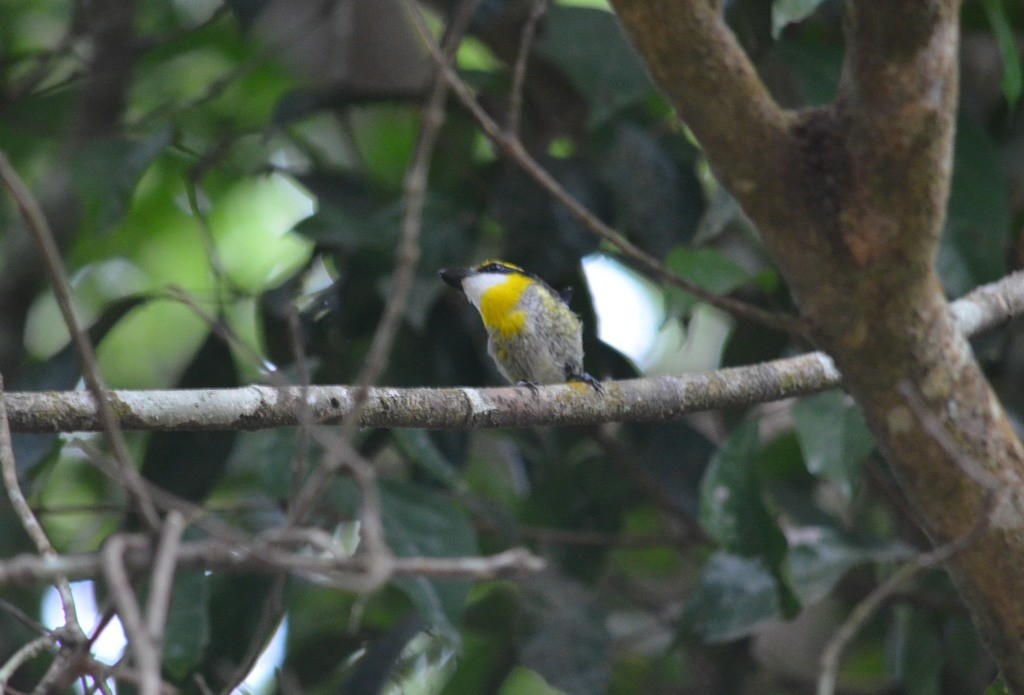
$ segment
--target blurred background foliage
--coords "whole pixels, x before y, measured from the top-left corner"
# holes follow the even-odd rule
[[[371,431],[359,434],[359,448],[379,466],[388,542],[398,555],[462,556],[525,544],[551,560],[552,571],[526,581],[465,582],[404,579],[371,596],[353,596],[296,579],[198,572],[178,574],[165,648],[165,677],[187,692],[220,691],[238,682],[273,635],[276,674],[253,686],[308,693],[746,693],[810,693],[821,649],[857,602],[925,544],[857,410],[838,392],[788,402],[698,416],[674,423],[494,432]],[[401,212],[401,184],[416,138],[431,65],[399,0],[0,0],[0,144],[39,197],[55,230],[109,382],[117,388],[227,387],[263,380],[267,369],[323,384],[354,381],[389,293]],[[636,275],[517,167],[501,158],[464,110],[452,101],[430,172],[416,282],[383,383],[402,386],[498,384],[473,308],[438,282],[437,269],[497,256],[524,265],[558,287],[575,287],[573,308],[586,318],[587,370],[604,379],[745,364],[804,351],[786,336],[732,317]],[[552,2],[534,40],[522,101],[520,136],[531,153],[589,209],[676,271],[706,287],[776,311],[793,307],[754,231],[651,82],[602,1]],[[1024,263],[1020,36],[1024,9],[1010,0],[966,0],[963,10],[961,104],[948,223],[939,263],[950,297],[1000,277]],[[840,676],[844,693],[982,693],[995,674],[946,575],[933,571],[894,596],[855,641]],[[146,477],[244,528],[259,531],[281,522],[303,436],[288,428],[264,432],[131,435],[130,442]],[[830,0],[725,0],[725,16],[780,102],[795,107],[827,103],[835,93],[843,53],[842,3]],[[1,195],[0,370],[10,390],[73,389],[80,377],[42,267],[9,199]],[[60,551],[90,551],[126,523],[124,492],[89,466],[69,438],[18,435],[16,445],[22,480]],[[533,0],[481,0],[457,57],[460,73],[499,122],[508,118],[511,68]],[[1024,334],[1018,321],[975,343],[1013,419],[1024,413]],[[353,534],[358,491],[340,478],[317,511],[317,522],[342,539]],[[0,508],[0,559],[32,550],[5,502]],[[0,610],[0,662],[34,635],[7,610]],[[3,600],[37,617],[53,602],[43,589],[2,589]],[[433,0],[423,6],[440,34],[456,2]],[[40,659],[18,672],[12,686],[29,689],[46,665]],[[102,587],[81,586],[100,614],[110,609]]]

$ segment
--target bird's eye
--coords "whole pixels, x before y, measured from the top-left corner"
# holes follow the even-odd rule
[[[508,270],[507,267],[500,263],[493,262],[485,264],[480,270],[483,272],[505,272]]]

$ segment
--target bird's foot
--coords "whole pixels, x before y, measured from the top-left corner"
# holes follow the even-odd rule
[[[597,392],[600,394],[604,394],[604,387],[596,378],[585,372],[581,374],[572,374],[567,377],[567,381],[573,381],[585,383],[592,387]]]
[[[532,393],[536,395],[538,392],[538,385],[534,382],[526,380],[516,380],[515,385],[517,386],[526,387],[531,390]]]

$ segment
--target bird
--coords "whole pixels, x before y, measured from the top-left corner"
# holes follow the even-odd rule
[[[479,312],[488,335],[488,352],[502,376],[515,385],[528,387],[535,392],[539,384],[555,384],[575,381],[586,383],[599,393],[604,393],[601,383],[583,370],[582,321],[568,306],[569,292],[559,293],[537,276],[514,264],[498,260],[487,260],[472,268],[445,268],[438,272],[444,282],[463,293]]]

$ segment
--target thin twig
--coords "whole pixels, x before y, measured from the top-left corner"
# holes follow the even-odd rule
[[[189,208],[198,225],[200,239],[213,276],[212,284],[216,293],[217,310],[222,311],[225,303],[222,295],[225,289],[234,292],[234,286],[221,258],[208,217],[200,201],[200,186],[201,172],[197,165],[186,178],[185,192]]]
[[[7,103],[15,103],[31,93],[46,79],[51,76],[51,71],[57,59],[62,58],[70,52],[77,37],[77,29],[72,21],[63,35],[53,47],[42,52],[35,58],[36,62],[34,66],[28,70],[22,78],[8,86]]]
[[[16,605],[5,599],[0,598],[0,610],[6,612],[31,630],[41,635],[51,635],[51,631],[46,628]]]
[[[513,67],[506,127],[512,137],[518,137],[522,108],[522,102],[528,61],[533,41],[540,22],[547,13],[549,0],[535,0],[534,4],[522,27],[517,56]]]
[[[613,433],[609,424],[604,424],[596,428],[593,436],[604,452],[607,459],[623,473],[641,493],[650,499],[651,503],[669,518],[674,520],[682,534],[689,542],[700,542],[706,540],[706,535],[697,521],[676,502],[661,483],[648,471],[644,469],[630,452],[626,450]]]
[[[252,539],[238,528],[221,520],[202,507],[179,497],[147,481],[144,481],[148,493],[156,506],[164,511],[175,511],[181,513],[187,520],[221,541],[242,547],[250,544]],[[117,472],[107,464],[107,460],[98,449],[86,440],[71,440],[69,446],[79,449],[99,471],[113,480],[117,481]]]
[[[160,695],[160,652],[157,648],[153,635],[148,632],[142,611],[131,585],[124,559],[127,543],[125,536],[116,534],[107,539],[101,551],[103,573],[108,585],[131,649],[134,661],[140,673],[140,692],[144,695]]]
[[[367,560],[366,577],[371,587],[382,585],[392,576],[394,558],[385,536],[381,498],[375,470],[371,463],[358,452],[347,437],[335,443],[335,456],[347,465],[362,494],[359,512],[361,547],[365,548],[365,556]]]
[[[857,604],[847,619],[826,646],[821,658],[821,671],[816,695],[834,695],[842,654],[848,644],[872,617],[881,605],[921,571],[939,566],[967,547],[988,527],[994,511],[1001,503],[1008,491],[980,463],[958,446],[935,415],[929,410],[920,392],[911,382],[904,380],[896,386],[910,409],[921,421],[924,428],[945,453],[964,473],[985,490],[981,513],[974,527],[959,537],[917,557],[914,561],[904,565]]]
[[[686,291],[702,301],[737,316],[801,338],[807,338],[807,328],[799,317],[767,311],[727,296],[718,295],[675,273],[658,260],[635,245],[602,221],[575,198],[545,169],[534,159],[515,135],[502,128],[477,101],[470,88],[449,63],[443,59],[443,54],[417,5],[411,0],[404,0],[413,18],[416,27],[444,78],[465,109],[472,115],[498,150],[510,159],[559,202],[587,229],[619,250],[630,264],[660,280]]]
[[[185,525],[184,516],[178,511],[171,511],[166,515],[157,547],[146,611],[146,629],[157,657],[156,671],[142,671],[142,692],[157,693],[162,686],[159,665],[163,647],[165,627],[170,606],[177,555]]]
[[[179,302],[188,308],[208,326],[210,330],[235,349],[236,353],[242,357],[266,379],[276,385],[287,386],[292,384],[281,372],[268,369],[266,361],[250,343],[246,341],[227,323],[205,309],[197,298],[183,288],[173,284],[166,287],[165,291],[160,296],[165,297],[170,300]]]
[[[847,619],[830,640],[821,657],[821,671],[818,682],[817,695],[834,695],[835,691],[842,654],[849,643],[887,600],[920,572],[940,566],[975,540],[988,524],[990,516],[987,512],[972,530],[955,540],[926,553],[920,555],[912,562],[905,564],[854,607]]]
[[[0,397],[0,466],[3,480],[10,502],[22,526],[44,560],[50,561],[58,559],[58,555],[38,520],[32,511],[21,489],[17,474],[17,470],[4,398]],[[85,636],[79,623],[74,599],[68,578],[58,575],[54,583],[61,600],[65,619],[65,628],[85,641]],[[0,376],[0,396],[3,396],[3,380]]]
[[[141,476],[133,464],[113,409],[108,399],[108,390],[98,364],[93,346],[75,317],[73,294],[69,280],[48,223],[39,205],[12,165],[4,152],[0,150],[0,176],[15,202],[44,259],[58,305],[81,363],[82,372],[88,388],[96,402],[100,418],[122,476],[122,481],[145,522],[155,530],[159,525],[159,518],[151,500],[145,494]]]
[[[361,509],[361,535],[371,556],[379,556],[384,563],[389,554],[384,536],[374,469],[348,444],[360,424],[360,416],[369,396],[371,384],[375,383],[386,366],[404,313],[420,256],[419,240],[431,161],[439,133],[445,121],[444,105],[448,94],[448,82],[438,73],[421,116],[420,134],[403,185],[403,212],[400,240],[388,299],[357,381],[351,411],[345,415],[337,444],[325,446],[325,453],[320,466],[296,494],[289,509],[289,523],[294,524],[302,520],[327,488],[328,479],[342,466],[347,466],[352,472],[363,493]],[[456,16],[448,29],[444,49],[440,48],[443,64],[449,66],[471,19],[478,0],[463,0]]]
[[[422,213],[426,198],[430,165],[438,136],[446,117],[444,106],[448,93],[448,82],[439,74],[436,78],[421,116],[421,127],[411,163],[403,181],[403,213],[400,238],[388,301],[374,335],[363,366],[356,383],[360,390],[356,397],[355,407],[357,411],[365,401],[369,387],[376,381],[386,366],[407,302],[421,253],[419,243],[422,226]],[[463,0],[458,13],[448,30],[444,48],[438,47],[440,63],[450,69],[457,48],[470,22],[478,0]],[[350,428],[355,428],[357,416],[350,419]]]
[[[89,670],[94,680],[95,689],[105,695],[114,695],[106,681],[121,681],[127,683],[141,684],[142,676],[137,669],[130,668],[125,664],[127,660],[123,659],[116,664],[112,666],[93,660],[89,665]],[[169,684],[161,682],[161,695],[176,695],[180,692]],[[91,695],[91,691],[86,691],[86,695]]]
[[[51,636],[47,635],[38,637],[19,648],[0,668],[0,692],[7,693],[7,683],[17,670],[23,665],[40,654],[54,646],[55,642]]]

